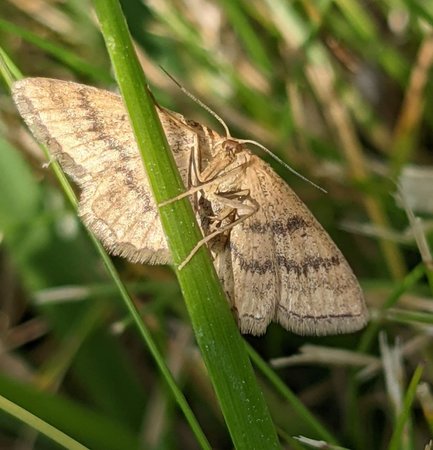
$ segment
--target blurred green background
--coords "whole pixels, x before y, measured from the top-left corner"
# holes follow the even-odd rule
[[[298,337],[273,324],[263,338],[245,337],[265,361],[289,356],[274,369],[283,381],[344,447],[357,449],[424,448],[433,432],[433,399],[430,388],[432,382],[433,264],[429,251],[432,242],[433,192],[432,122],[433,4],[419,0],[360,1],[352,0],[290,1],[122,0],[122,6],[153,94],[161,105],[220,130],[214,118],[183,94],[161,70],[159,64],[222,117],[235,137],[257,140],[328,191],[326,195],[269,161],[314,213],[345,254],[364,288],[372,319],[368,329],[353,335],[322,338]],[[0,103],[0,393],[94,449],[199,449],[194,436],[169,394],[152,360],[130,323],[88,237],[62,193],[41,152],[21,122],[5,85]],[[106,51],[90,2],[76,0],[23,2],[18,0],[2,0],[0,7],[0,46],[26,76],[45,76],[116,89]],[[132,265],[115,258],[116,265],[214,449],[230,449],[231,442],[198,351],[174,274],[169,267]],[[284,448],[310,448],[306,442],[293,441],[290,436],[320,437],[297,414],[272,383],[257,372]],[[59,448],[8,415],[0,413],[0,448]],[[415,369],[423,363],[421,380]]]

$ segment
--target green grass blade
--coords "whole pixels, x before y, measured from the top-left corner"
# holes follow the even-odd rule
[[[385,311],[394,305],[403,294],[423,277],[425,273],[424,263],[420,263],[399,283],[397,285],[382,307],[382,311]],[[366,353],[370,348],[373,342],[381,328],[381,323],[380,318],[377,318],[371,321],[363,333],[357,350],[362,353]]]
[[[201,249],[183,270],[177,273],[199,346],[210,375],[235,447],[239,449],[279,448],[276,432],[262,394],[258,386],[243,342],[236,327],[206,248]],[[126,104],[155,198],[158,203],[174,197],[183,190],[182,182],[155,111],[152,100],[146,88],[144,76],[136,58],[125,22],[118,1],[95,0],[94,4],[113,64],[120,88]],[[180,264],[201,237],[191,206],[187,200],[182,200],[160,209],[160,215],[175,264]]]
[[[338,443],[337,439],[317,420],[296,396],[284,383],[280,378],[269,366],[252,347],[248,345],[248,350],[251,358],[254,363],[280,394],[284,398],[285,398],[302,421],[311,428],[312,432],[316,433],[317,437],[318,437],[329,443],[336,444]]]
[[[21,77],[21,74],[14,64],[12,62],[9,56],[4,49],[0,46],[0,72],[1,76],[5,83],[10,89],[11,84],[12,86],[13,81]]]
[[[263,44],[263,39],[260,38],[258,34],[250,24],[247,16],[242,8],[239,2],[228,0],[223,0],[221,3],[225,10],[230,20],[233,24],[234,29],[236,30],[252,60],[260,67],[268,73],[271,73],[272,69],[272,64],[267,55],[266,49]]]
[[[426,312],[412,311],[408,310],[396,309],[389,309],[386,314],[386,318],[391,321],[404,324],[422,324],[433,325],[433,314]]]
[[[18,405],[25,410],[75,440],[80,442],[87,447],[108,450],[117,450],[122,447],[131,450],[139,449],[139,439],[129,427],[110,417],[97,412],[88,406],[83,405],[59,394],[55,395],[51,392],[44,392],[37,386],[24,383],[0,374],[0,392],[11,402]],[[2,428],[7,426],[2,423]],[[8,427],[13,427],[12,422]]]
[[[403,401],[403,407],[401,412],[397,420],[388,448],[388,450],[399,450],[401,447],[401,442],[405,426],[408,420],[411,410],[412,405],[415,398],[416,392],[417,387],[421,379],[423,373],[424,367],[420,365],[418,366],[413,375]]]
[[[28,30],[14,24],[6,20],[0,18],[0,30],[13,34],[38,47],[58,60],[76,72],[86,76],[96,81],[102,81],[110,84],[113,80],[109,73],[106,70],[97,68],[68,50],[47,40],[42,38]]]
[[[72,450],[86,450],[87,448],[78,442],[59,430],[18,405],[12,402],[0,395],[0,409],[31,427],[37,431],[45,435],[65,448]]]

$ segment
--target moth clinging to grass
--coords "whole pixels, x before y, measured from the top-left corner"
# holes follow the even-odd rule
[[[157,107],[160,119],[181,175],[188,190],[195,213],[213,257],[215,267],[236,317],[241,332],[262,335],[271,321],[276,321],[289,330],[299,334],[324,335],[356,331],[364,326],[367,320],[367,313],[361,289],[346,260],[326,232],[290,188],[263,160],[251,153],[243,142],[230,137],[225,137],[198,123],[186,119],[179,114]],[[171,258],[147,178],[122,99],[114,93],[75,83],[43,78],[28,78],[13,84],[13,97],[20,113],[38,140],[45,144],[67,173],[81,189],[79,212],[84,222],[111,253],[122,256],[133,262],[160,264],[170,263]]]

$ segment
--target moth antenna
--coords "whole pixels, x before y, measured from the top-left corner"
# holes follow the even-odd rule
[[[196,97],[185,88],[169,73],[160,65],[161,70],[180,88],[182,92],[186,94],[191,99],[202,107],[219,121],[223,127],[226,133],[226,138],[228,139],[232,138],[228,127],[222,118],[214,111],[208,106]],[[261,144],[257,142],[252,140],[248,140],[236,139],[237,142],[242,143],[247,143],[255,145],[260,148],[268,154],[275,160],[292,173],[321,191],[327,193],[325,189],[315,183],[304,176],[291,167],[267,148]]]
[[[232,138],[228,127],[222,118],[214,111],[208,106],[190,92],[184,87],[169,73],[161,66],[160,67],[162,71],[179,87],[182,92],[203,108],[215,118],[223,127],[225,131],[227,139]]]
[[[298,172],[286,163],[267,148],[261,144],[255,141],[251,140],[236,139],[237,142],[245,144],[253,144],[261,149],[289,171],[303,180],[307,182],[316,188],[324,193],[328,192],[323,188],[312,181]]]

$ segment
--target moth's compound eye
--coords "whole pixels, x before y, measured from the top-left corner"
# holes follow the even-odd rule
[[[227,139],[223,144],[224,149],[230,156],[234,156],[243,149],[243,146],[238,141],[230,139]]]

